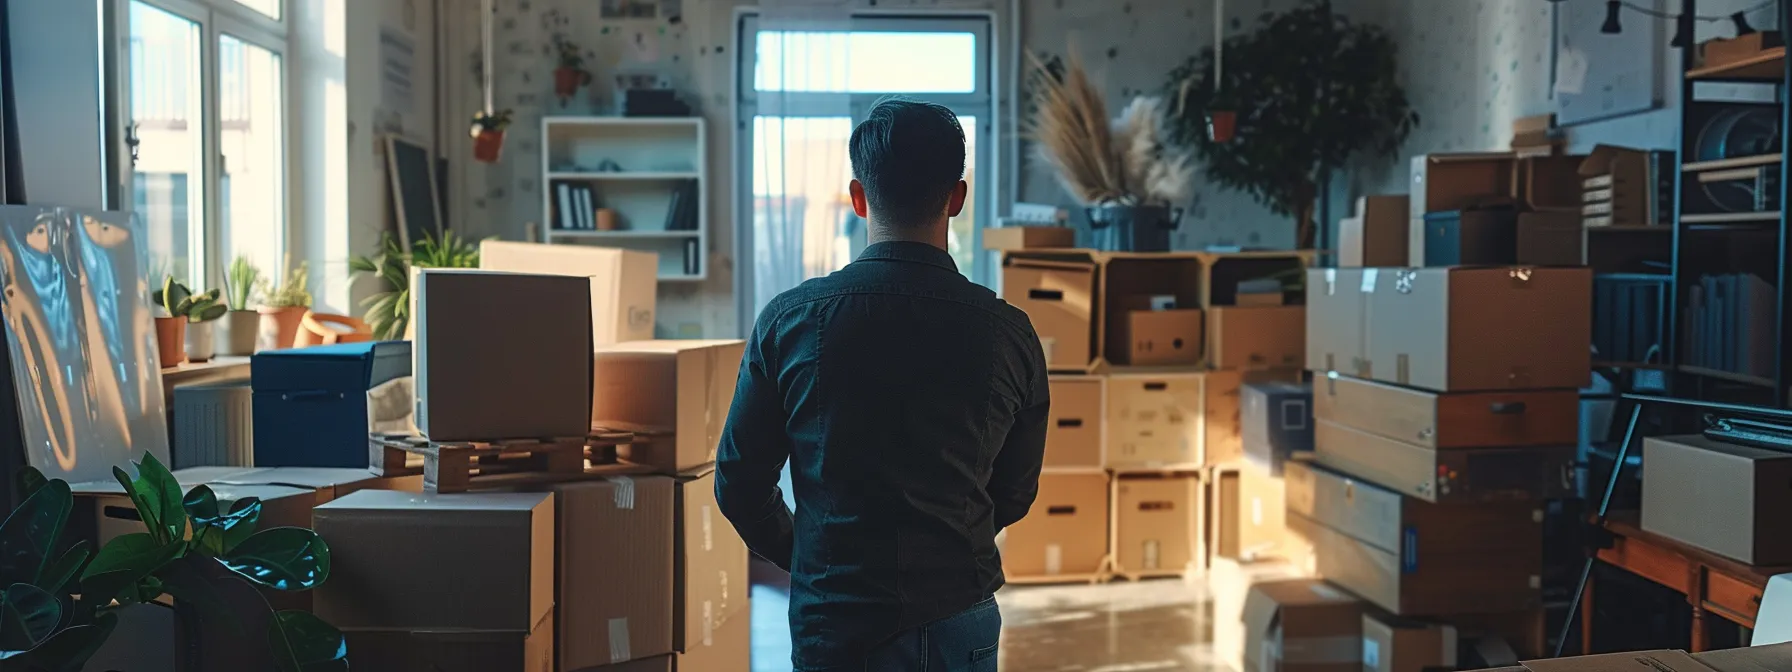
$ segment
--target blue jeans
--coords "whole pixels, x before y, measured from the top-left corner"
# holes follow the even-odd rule
[[[867,660],[867,672],[997,672],[999,638],[1002,621],[996,600],[993,596],[957,614],[899,634],[872,651]]]

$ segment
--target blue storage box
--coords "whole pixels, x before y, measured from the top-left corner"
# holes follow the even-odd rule
[[[388,341],[323,346],[256,353],[252,358],[251,381],[253,392],[254,459],[256,467],[319,467],[364,468],[369,466],[367,390],[384,382],[411,375],[411,342]]]
[[[1512,209],[1484,209],[1428,213],[1424,215],[1424,235],[1423,242],[1425,267],[1437,267],[1468,265],[1512,265],[1517,263],[1517,211]]]

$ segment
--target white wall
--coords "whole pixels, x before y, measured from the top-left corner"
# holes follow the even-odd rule
[[[11,51],[24,178],[29,203],[91,208],[104,208],[105,172],[102,127],[102,102],[100,25],[102,0],[12,0],[9,4],[12,47]]]

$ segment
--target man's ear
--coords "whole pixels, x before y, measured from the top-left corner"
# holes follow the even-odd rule
[[[868,203],[863,185],[858,179],[852,179],[849,184],[849,192],[853,210],[857,216],[869,220]]]
[[[955,217],[959,216],[963,209],[968,196],[968,182],[961,180],[956,184],[948,202],[948,217]]]

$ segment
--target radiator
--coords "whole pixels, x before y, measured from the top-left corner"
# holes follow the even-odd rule
[[[173,442],[170,453],[174,469],[204,466],[253,466],[253,407],[250,381],[210,385],[195,385],[176,388],[173,395]]]

